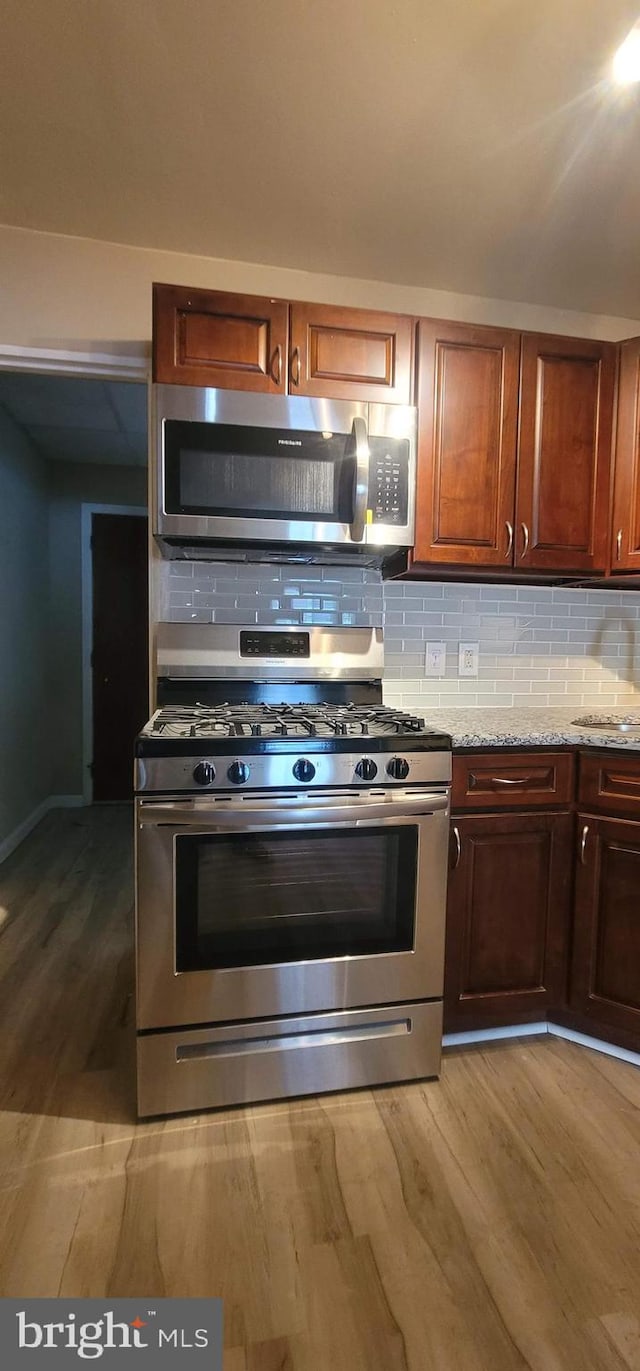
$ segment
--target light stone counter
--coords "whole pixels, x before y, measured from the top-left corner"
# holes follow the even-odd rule
[[[596,706],[570,708],[466,708],[440,708],[423,711],[426,725],[451,735],[454,750],[468,748],[583,746],[640,751],[640,728],[627,733],[574,724],[576,718],[604,716],[608,719],[640,722],[640,710],[598,710]]]

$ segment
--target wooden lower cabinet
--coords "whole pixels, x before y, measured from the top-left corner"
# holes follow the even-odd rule
[[[635,1034],[640,1047],[640,822],[580,814],[578,839],[579,853],[576,880],[573,943],[569,1001],[571,1010],[594,1022],[594,1028],[609,1028],[624,1034]]]
[[[567,949],[572,881],[573,816],[569,813],[495,814],[453,816],[447,916],[444,1025],[447,1032],[545,1019],[549,1006],[565,1002]]]

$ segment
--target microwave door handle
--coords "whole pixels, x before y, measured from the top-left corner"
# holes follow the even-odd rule
[[[356,462],[354,486],[354,507],[353,520],[350,526],[350,536],[352,541],[356,543],[362,543],[364,538],[365,525],[369,487],[369,474],[370,452],[366,422],[359,416],[353,419],[352,434],[355,445],[355,454]]]

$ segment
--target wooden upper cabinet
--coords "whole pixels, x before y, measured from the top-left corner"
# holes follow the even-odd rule
[[[380,402],[411,403],[412,391],[414,322],[412,317],[333,306],[293,303],[291,307],[291,329],[289,389],[292,394]]]
[[[525,569],[586,570],[604,569],[608,561],[609,490],[616,359],[615,345],[588,340],[536,335],[522,335],[520,413],[516,515],[515,564]]]
[[[153,379],[158,382],[282,394],[286,389],[288,346],[288,305],[286,301],[237,294],[167,285],[153,285]]]
[[[613,513],[611,562],[613,570],[640,570],[640,337],[622,343],[620,350],[620,363]]]
[[[418,328],[419,381],[418,402],[420,415],[415,562],[511,566],[512,560],[520,334],[511,331],[421,319]]]

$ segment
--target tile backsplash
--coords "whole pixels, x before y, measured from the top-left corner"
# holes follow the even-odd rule
[[[429,582],[382,582],[379,572],[357,567],[268,566],[177,561],[161,564],[160,617],[176,621],[263,624],[385,625],[385,666],[384,698],[387,703],[415,710],[445,706],[623,706],[640,704],[640,594],[633,592]],[[479,643],[478,678],[458,678],[458,642]],[[426,643],[446,643],[446,676],[434,679],[425,677]]]
[[[601,707],[640,704],[640,597],[638,593],[524,586],[390,582],[384,586],[385,667],[385,702],[415,710],[440,706],[536,707],[597,705]],[[424,677],[426,643],[432,641],[446,643],[446,675],[438,680]],[[458,642],[479,643],[478,678],[458,678]]]
[[[383,621],[382,579],[379,572],[358,567],[336,567],[258,565],[175,561],[163,563],[163,617],[174,621],[287,625],[321,624],[330,625],[381,626]]]

